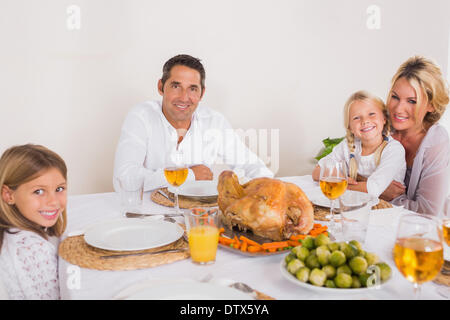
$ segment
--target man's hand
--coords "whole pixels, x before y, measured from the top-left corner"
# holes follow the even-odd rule
[[[195,175],[195,179],[198,180],[212,180],[213,178],[213,174],[211,170],[206,166],[202,165],[196,165],[189,168],[192,169]]]
[[[380,196],[380,198],[386,201],[390,201],[404,193],[405,193],[406,189],[406,188],[403,184],[399,182],[394,180],[390,184],[386,189]]]

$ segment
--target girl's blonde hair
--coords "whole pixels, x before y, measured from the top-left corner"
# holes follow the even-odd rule
[[[350,112],[350,108],[353,103],[357,101],[371,102],[372,103],[379,107],[383,114],[386,122],[383,128],[383,141],[380,146],[376,149],[374,157],[376,165],[378,166],[380,161],[382,152],[384,148],[388,142],[388,137],[390,133],[390,127],[389,120],[387,114],[387,110],[386,106],[382,100],[378,97],[366,91],[357,91],[349,97],[345,104],[344,109],[344,125],[346,129],[346,139],[350,152],[349,173],[349,177],[356,180],[358,171],[358,165],[355,156],[355,138],[353,134],[350,129],[350,121],[349,116]]]
[[[389,105],[393,88],[397,80],[404,77],[415,90],[417,98],[415,114],[416,112],[416,119],[420,107],[429,103],[434,107],[434,111],[426,114],[423,120],[426,130],[440,119],[444,112],[449,102],[449,90],[447,82],[446,82],[438,65],[429,59],[421,56],[413,56],[406,61],[401,65],[392,79],[391,86],[387,99],[387,105]],[[425,101],[422,101],[422,96],[425,97]]]
[[[6,186],[15,191],[19,186],[32,180],[38,177],[45,171],[49,169],[55,168],[59,170],[63,177],[67,180],[67,169],[64,160],[54,152],[42,146],[38,145],[26,144],[28,145],[15,146],[10,148],[5,151],[0,159],[0,189]],[[15,205],[10,205],[4,201],[3,197],[0,197],[0,251],[2,246],[4,232],[11,233],[9,228],[16,228],[35,232],[47,240],[49,236],[61,236],[65,230],[67,222],[67,218],[66,209],[62,212],[57,221],[52,227],[44,228],[36,223],[31,221],[24,217]]]

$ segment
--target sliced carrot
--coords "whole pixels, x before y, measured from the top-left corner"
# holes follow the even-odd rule
[[[268,250],[268,251],[272,253],[275,252],[276,252],[276,248],[271,248],[266,250]]]
[[[247,243],[248,245],[257,246],[261,247],[262,249],[261,244],[246,237],[241,235],[239,239],[240,240]]]
[[[290,238],[290,240],[295,240],[293,241],[297,240],[297,241],[301,239],[305,239],[306,237],[306,235],[292,235]]]
[[[222,226],[219,230],[219,234],[221,234],[225,232],[225,230]]]
[[[232,246],[236,249],[239,249],[241,245],[241,244],[238,238],[237,237],[236,235],[233,240],[234,240],[233,243],[234,245]]]
[[[296,240],[287,240],[288,245],[294,247],[301,245],[301,243]]]
[[[260,246],[249,245],[247,249],[248,252],[253,252],[251,253],[258,252],[262,251],[262,247]]]
[[[263,249],[267,250],[268,249],[275,249],[275,250],[279,248],[284,248],[289,246],[287,241],[278,241],[280,242],[263,243],[262,245]]]
[[[319,228],[323,226],[320,224],[314,224],[313,226],[314,230],[315,228]]]
[[[228,246],[229,245],[235,242],[233,241],[235,240],[226,237],[220,236],[219,237],[219,243],[223,244]]]
[[[243,241],[240,247],[240,250],[244,252],[248,250],[247,249],[248,243],[244,241]]]

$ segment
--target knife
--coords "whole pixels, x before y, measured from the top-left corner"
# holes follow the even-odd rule
[[[165,213],[157,214],[144,214],[127,212],[126,215],[127,218],[143,218],[153,216],[157,216],[172,217],[176,217],[180,216],[184,217],[184,215],[182,214],[175,214],[177,213],[171,214],[163,214]]]
[[[147,252],[129,253],[113,255],[110,255],[100,256],[101,259],[110,259],[126,257],[131,256],[151,255],[156,254],[164,253],[168,253],[183,252],[189,250],[186,248],[181,248],[177,249],[171,249],[154,252]]]

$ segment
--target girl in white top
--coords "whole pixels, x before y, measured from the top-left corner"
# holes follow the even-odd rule
[[[0,208],[0,275],[10,299],[60,299],[57,258],[57,238],[63,234],[66,226],[66,184],[67,170],[64,161],[55,153],[42,146],[34,145],[24,145],[13,147],[5,151],[0,160],[0,185],[1,189]]]
[[[389,126],[385,103],[379,98],[365,91],[357,91],[347,101],[344,108],[344,122],[347,133],[345,139],[333,149],[331,153],[320,160],[313,172],[313,180],[319,181],[320,167],[326,159],[343,160],[347,163],[349,175],[349,189],[368,193],[378,198],[393,180],[403,181],[406,172],[405,153],[403,146],[389,135]]]

